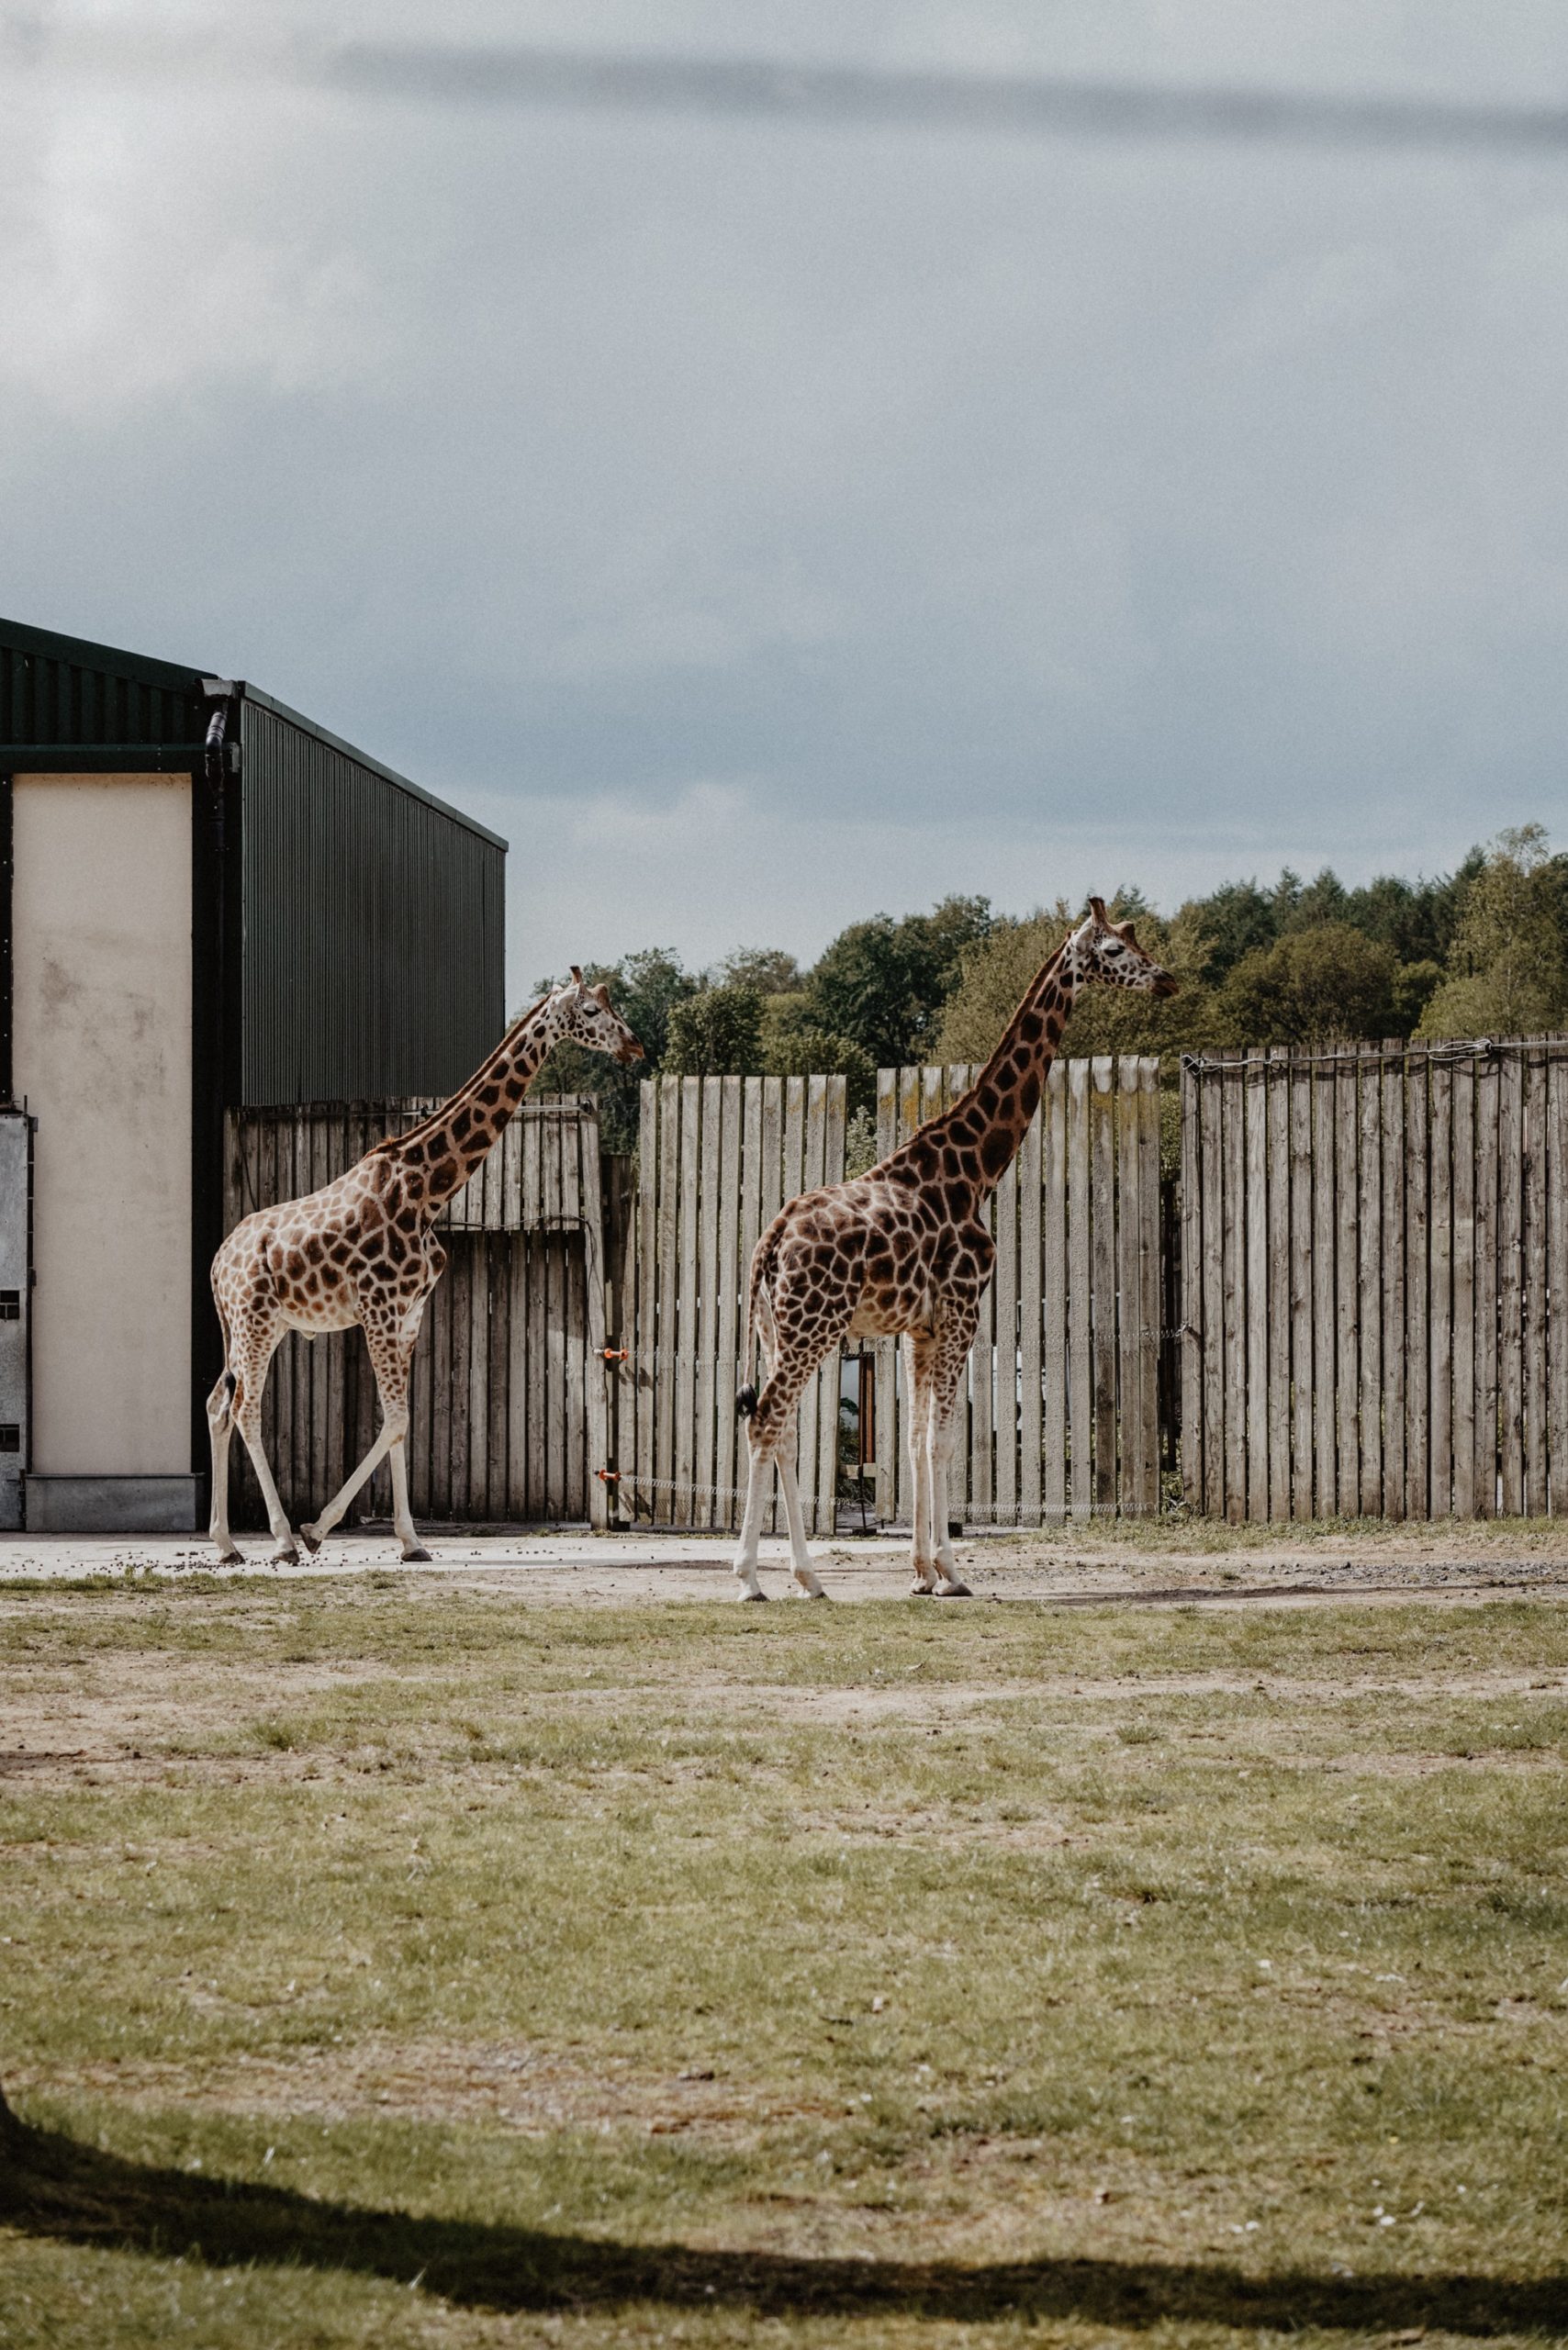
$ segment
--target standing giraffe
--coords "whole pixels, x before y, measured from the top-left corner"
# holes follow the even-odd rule
[[[745,1366],[750,1372],[754,1342],[760,1337],[768,1371],[761,1390],[742,1386],[737,1407],[750,1424],[748,1492],[734,1566],[742,1600],[763,1600],[756,1569],[767,1466],[776,1461],[785,1505],[795,1581],[808,1596],[825,1596],[811,1561],[795,1472],[795,1422],[800,1392],[826,1353],[845,1337],[902,1334],[905,1352],[913,1494],[913,1594],[967,1598],[948,1534],[946,1455],[956,1401],[996,1250],[980,1212],[1022,1144],[1080,986],[1091,980],[1168,997],[1178,982],[1137,946],[1131,923],[1113,923],[1097,897],[1088,915],[1037,973],[991,1057],[969,1091],[867,1174],[796,1198],[761,1236],[752,1259]]]
[[[240,1427],[266,1503],[275,1561],[299,1556],[261,1442],[261,1402],[270,1360],[286,1329],[308,1334],[363,1326],[377,1386],[383,1422],[375,1441],[315,1523],[298,1529],[307,1549],[314,1553],[385,1456],[390,1455],[396,1534],[404,1562],[426,1561],[409,1507],[406,1451],[409,1367],[425,1305],[447,1259],[432,1231],[433,1219],[487,1158],[554,1043],[568,1037],[626,1064],[643,1058],[643,1047],[611,1009],[604,986],[587,987],[574,966],[570,981],[551,992],[515,1023],[491,1055],[447,1102],[404,1135],[379,1142],[340,1178],[305,1198],[256,1212],[237,1225],[217,1251],[210,1277],[224,1339],[225,1368],[207,1404],[211,1444],[211,1536],[224,1561],[241,1559],[228,1527],[228,1453],[232,1428]]]

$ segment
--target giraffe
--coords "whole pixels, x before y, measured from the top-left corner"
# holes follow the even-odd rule
[[[914,1595],[968,1598],[947,1530],[946,1454],[956,1400],[996,1252],[980,1211],[1019,1147],[1036,1110],[1078,989],[1090,980],[1168,997],[1178,985],[1137,944],[1131,923],[1114,923],[1096,897],[1087,916],[1038,970],[991,1058],[967,1093],[867,1174],[799,1197],[783,1210],[757,1242],[751,1267],[745,1368],[748,1378],[757,1338],[768,1368],[761,1391],[743,1385],[736,1404],[748,1424],[749,1477],[741,1534],[734,1565],[742,1601],[765,1599],[756,1570],[767,1466],[776,1463],[784,1500],[795,1583],[807,1596],[825,1596],[808,1550],[795,1472],[795,1419],[800,1393],[826,1353],[846,1336],[902,1335],[905,1353],[914,1506],[912,1550]]]
[[[381,1141],[337,1180],[305,1198],[252,1213],[226,1237],[214,1259],[211,1280],[224,1341],[224,1369],[207,1403],[211,1449],[211,1537],[223,1561],[242,1560],[229,1528],[228,1459],[231,1430],[240,1428],[265,1499],[276,1561],[297,1560],[298,1552],[261,1442],[262,1397],[270,1360],[285,1334],[363,1327],[376,1382],[383,1421],[375,1443],[313,1525],[299,1527],[299,1539],[314,1553],[383,1459],[390,1455],[396,1537],[405,1563],[427,1561],[409,1507],[406,1449],[409,1367],[425,1305],[446,1261],[431,1227],[438,1211],[461,1189],[492,1148],[554,1044],[567,1036],[627,1064],[643,1058],[643,1046],[612,1011],[604,986],[587,986],[575,966],[568,982],[551,991],[517,1021],[476,1072],[443,1105],[404,1135]]]

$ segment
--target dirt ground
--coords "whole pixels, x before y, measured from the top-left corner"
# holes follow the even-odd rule
[[[1568,1590],[1568,1520],[1247,1528],[1181,1523],[970,1534],[957,1548],[976,1598],[1052,1604],[1301,1601],[1336,1595],[1490,1594],[1507,1589]],[[526,1604],[587,1606],[729,1598],[733,1538],[658,1530],[598,1536],[580,1529],[428,1530],[431,1564],[403,1571],[388,1532],[372,1528],[331,1541],[319,1556],[293,1566],[272,1563],[265,1536],[249,1537],[244,1568],[218,1569],[208,1545],[196,1538],[0,1536],[0,1583],[148,1576],[303,1579],[394,1572],[475,1589],[513,1586]],[[838,1601],[905,1598],[910,1589],[907,1537],[885,1533],[813,1542],[812,1552],[830,1597]],[[792,1595],[787,1545],[775,1538],[762,1544],[761,1578],[771,1597]]]

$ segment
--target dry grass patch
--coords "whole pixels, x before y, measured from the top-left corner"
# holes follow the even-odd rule
[[[0,2181],[0,2342],[23,2345],[569,2343],[1009,2344],[1235,2345],[1289,2333],[1300,2343],[1568,2341],[1568,2210],[1561,2163],[1568,2071],[1568,1614],[1548,1602],[1161,1617],[1014,1608],[528,1610],[505,1595],[385,1581],[0,1598],[0,2072],[30,2125]]]

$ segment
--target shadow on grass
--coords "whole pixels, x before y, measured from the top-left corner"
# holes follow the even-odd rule
[[[1173,2319],[1250,2328],[1320,2327],[1362,2333],[1426,2326],[1484,2338],[1500,2333],[1555,2333],[1568,2325],[1568,2272],[1526,2281],[1461,2275],[1337,2277],[1301,2272],[1250,2277],[1226,2266],[1080,2259],[975,2266],[688,2249],[677,2244],[645,2245],[316,2201],[282,2188],[205,2178],[133,2162],[21,2122],[0,2099],[0,2225],[56,2241],[199,2261],[212,2268],[253,2262],[358,2274],[407,2286],[417,2278],[429,2292],[458,2306],[495,2311],[581,2311],[645,2302],[678,2309],[745,2308],[775,2317],[901,2313],[954,2322],[1020,2315],[1142,2326]]]

